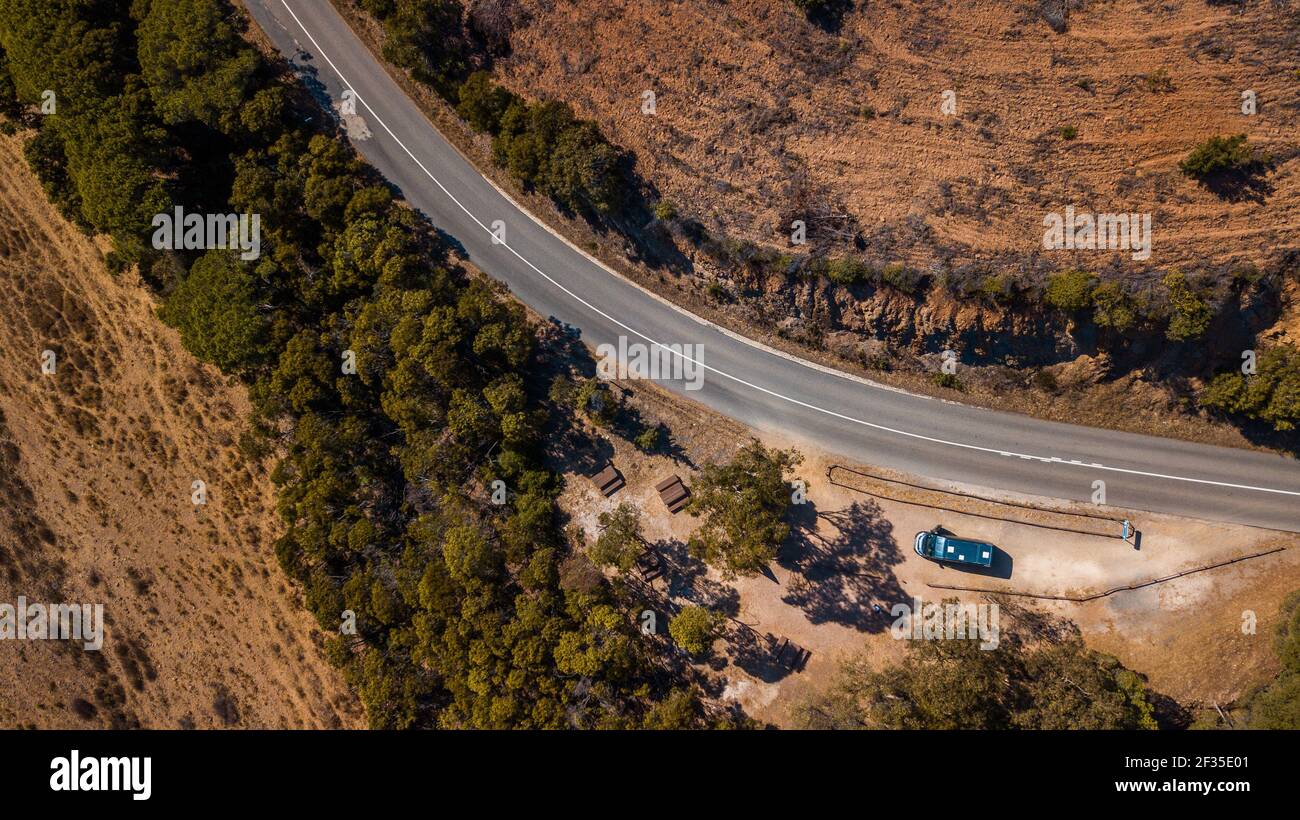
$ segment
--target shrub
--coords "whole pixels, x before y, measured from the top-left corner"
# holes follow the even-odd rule
[[[1147,89],[1154,93],[1166,93],[1174,91],[1173,83],[1168,71],[1163,67],[1146,75],[1144,79]]]
[[[1180,170],[1187,176],[1202,179],[1217,172],[1247,168],[1254,161],[1253,152],[1247,144],[1246,134],[1238,134],[1230,137],[1217,136],[1211,137],[1200,144],[1179,164]]]
[[[1300,420],[1300,350],[1288,344],[1269,349],[1259,356],[1255,374],[1249,377],[1237,370],[1218,374],[1201,394],[1201,405],[1228,413],[1267,422],[1279,431],[1293,431]]]
[[[955,374],[944,372],[937,372],[932,375],[931,381],[936,386],[948,389],[960,390],[962,386],[960,380]]]
[[[666,222],[675,219],[678,214],[677,208],[671,201],[665,200],[661,200],[655,205],[654,212],[655,219]]]
[[[1067,141],[1075,139],[1078,134],[1078,130],[1076,126],[1071,125],[1061,126],[1059,132],[1061,137]]]
[[[1050,306],[1065,312],[1078,312],[1092,304],[1092,298],[1096,285],[1096,277],[1090,273],[1079,270],[1065,270],[1053,274],[1049,279],[1045,293],[1045,299]]]
[[[1006,274],[999,273],[989,275],[983,278],[979,284],[978,293],[983,300],[991,304],[1005,304],[1011,301],[1014,291],[1014,280]]]
[[[919,289],[924,278],[923,274],[913,268],[909,268],[902,263],[895,262],[885,266],[881,271],[882,281],[901,292],[910,295],[915,294]]]
[[[653,453],[661,448],[663,441],[663,429],[658,425],[645,427],[636,437],[633,444],[641,451],[647,453]]]
[[[1093,319],[1098,326],[1112,328],[1117,331],[1125,331],[1134,325],[1137,319],[1137,307],[1119,282],[1108,282],[1097,286],[1092,292],[1092,299],[1094,308]]]
[[[704,607],[693,605],[686,605],[670,620],[669,632],[675,642],[691,655],[704,655],[708,652],[722,625],[723,616]]]
[[[618,408],[617,401],[608,385],[599,379],[585,379],[579,386],[576,394],[577,406],[592,422],[600,426],[608,426],[613,422]]]
[[[1172,271],[1165,276],[1163,281],[1169,292],[1170,317],[1166,334],[1171,340],[1184,341],[1200,338],[1208,329],[1212,315],[1210,307],[1204,299],[1190,284],[1180,271]]]
[[[832,282],[843,285],[850,285],[863,281],[867,278],[869,271],[868,267],[861,261],[850,257],[841,257],[836,259],[823,260],[818,266],[821,272]]]
[[[458,114],[477,130],[495,135],[500,131],[502,118],[507,110],[518,98],[507,90],[494,84],[488,72],[476,71],[458,89],[459,102],[456,109]]]

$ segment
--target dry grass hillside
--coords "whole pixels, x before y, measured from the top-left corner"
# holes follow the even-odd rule
[[[263,468],[246,463],[234,446],[248,412],[245,394],[185,352],[176,334],[157,321],[147,291],[105,271],[101,249],[56,214],[22,159],[19,139],[0,136],[0,602],[102,602],[106,623],[104,649],[96,654],[64,641],[0,641],[0,726],[75,727],[332,727],[361,725],[359,710],[336,671],[322,659],[313,621],[295,602],[270,547],[276,532],[272,487]],[[191,502],[191,483],[206,481],[209,502],[200,508]],[[56,373],[45,376],[39,367],[43,349],[57,353]]]
[[[1291,0],[1244,4],[1198,0],[1075,0],[1062,26],[1050,9],[1068,4],[1029,0],[857,2],[836,31],[809,23],[789,0],[676,0],[672,2],[514,0],[513,53],[496,66],[504,83],[527,96],[565,99],[605,128],[611,139],[635,152],[639,171],[684,213],[728,234],[771,245],[785,245],[790,219],[812,214],[810,239],[849,249],[856,233],[859,248],[878,262],[1000,261],[1033,267],[1045,214],[1073,205],[1080,211],[1152,213],[1154,248],[1149,262],[1135,263],[1119,252],[1051,253],[1050,266],[1119,264],[1137,269],[1250,260],[1262,265],[1277,252],[1300,247],[1300,164],[1296,126],[1300,103],[1300,7]],[[1239,132],[1274,158],[1274,170],[1232,196],[1210,190],[1179,174],[1176,165],[1200,140]],[[1244,90],[1256,92],[1259,113],[1246,117],[1240,110]],[[945,89],[956,92],[956,116],[941,111]],[[642,114],[643,92],[656,92],[656,114]]]

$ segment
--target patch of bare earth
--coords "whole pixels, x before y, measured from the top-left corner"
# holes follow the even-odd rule
[[[631,381],[624,401],[648,423],[662,421],[671,432],[671,455],[646,456],[618,437],[596,431],[599,447],[625,476],[627,486],[608,499],[580,471],[568,470],[561,505],[591,544],[599,533],[598,514],[627,501],[643,512],[645,537],[665,560],[667,572],[643,590],[644,606],[664,612],[664,603],[709,605],[731,616],[711,659],[699,665],[713,680],[712,697],[740,702],[755,718],[790,726],[793,707],[829,684],[845,658],[864,655],[877,667],[898,659],[907,644],[891,635],[893,605],[956,598],[979,603],[994,593],[1021,592],[1054,596],[1085,597],[1240,558],[1236,563],[1085,602],[1037,600],[1031,604],[1075,622],[1090,646],[1116,655],[1128,666],[1148,676],[1151,686],[1192,709],[1227,703],[1276,671],[1271,635],[1280,600],[1300,585],[1300,537],[1254,528],[1036,498],[936,482],[843,461],[782,430],[755,433],[770,446],[795,447],[806,457],[797,474],[807,482],[807,503],[793,508],[793,533],[765,574],[729,581],[689,558],[684,547],[699,522],[687,514],[669,515],[653,486],[675,473],[689,484],[698,465],[728,458],[753,433],[650,384]],[[990,573],[966,572],[921,559],[912,550],[913,535],[939,524],[960,535],[995,543],[1001,552]],[[784,639],[813,653],[803,671],[785,670],[775,652]],[[1141,529],[1140,550],[1118,538],[1124,517]],[[827,470],[843,464],[879,478],[855,479],[837,469],[831,482]],[[1255,631],[1243,631],[1247,611],[1255,616]],[[1031,511],[993,502],[1041,506]],[[943,490],[977,494],[980,498],[962,498]]]
[[[1189,0],[1155,4],[1136,0],[1072,3],[1065,31],[1053,31],[1037,1],[856,3],[837,32],[811,25],[789,0],[679,0],[672,3],[519,1],[512,54],[496,67],[507,85],[529,96],[564,99],[636,154],[639,170],[685,212],[759,243],[785,246],[797,180],[863,227],[869,246],[894,247],[900,261],[929,262],[939,248],[954,249],[960,259],[995,258],[1004,251],[1032,256],[1040,246],[1043,214],[1073,203],[1080,211],[1153,212],[1157,235],[1151,266],[1264,257],[1279,249],[1300,247],[1300,172],[1294,131],[1300,96],[1300,8],[1291,3],[1215,4]],[[1264,200],[1230,201],[1179,175],[1176,163],[1206,137],[1240,132],[1281,161]],[[1113,261],[1109,253],[1059,260],[1093,267]],[[1257,114],[1244,117],[1240,108],[1245,90],[1256,92]],[[655,93],[654,116],[641,113],[644,91]],[[941,110],[945,90],[955,92],[955,115]]]
[[[278,532],[272,487],[263,465],[249,464],[235,447],[249,412],[245,392],[187,354],[175,333],[155,319],[153,300],[139,283],[105,271],[102,249],[55,213],[24,162],[19,138],[0,136],[0,601],[103,603],[106,624],[103,649],[95,653],[69,641],[0,640],[0,726],[71,727],[233,727],[316,728],[361,726],[360,710],[339,676],[322,658],[318,633],[277,567],[271,545]],[[207,504],[198,507],[191,501],[193,481],[206,482]],[[42,373],[42,350],[56,355],[54,374]]]

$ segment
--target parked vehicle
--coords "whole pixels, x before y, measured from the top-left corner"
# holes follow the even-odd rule
[[[937,527],[935,530],[917,533],[914,545],[916,554],[934,561],[987,567],[991,566],[996,547],[988,543],[959,538],[946,534],[940,534]]]

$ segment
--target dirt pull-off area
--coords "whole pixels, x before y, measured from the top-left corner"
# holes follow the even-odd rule
[[[1109,507],[1049,500],[936,482],[842,461],[781,430],[757,433],[770,447],[795,448],[805,457],[796,474],[806,482],[806,503],[791,507],[792,532],[765,573],[729,581],[688,555],[687,543],[700,521],[687,513],[669,514],[654,485],[675,474],[689,485],[701,464],[729,459],[749,438],[744,428],[644,382],[630,382],[617,391],[644,423],[666,423],[671,436],[666,451],[648,456],[615,435],[592,431],[601,444],[592,449],[611,459],[627,484],[607,498],[582,471],[568,470],[561,504],[589,545],[600,534],[599,515],[627,502],[642,512],[644,538],[663,561],[663,575],[639,588],[646,606],[660,612],[688,604],[705,605],[727,615],[726,628],[702,666],[712,680],[711,696],[739,702],[751,716],[780,725],[795,725],[794,708],[830,684],[847,658],[866,658],[877,669],[901,658],[909,643],[892,635],[894,605],[957,599],[980,604],[1007,594],[1007,604],[1033,607],[1076,624],[1088,646],[1115,655],[1128,667],[1147,676],[1152,689],[1177,701],[1190,717],[1229,703],[1277,672],[1272,640],[1281,601],[1300,586],[1300,539],[1291,534]],[[912,548],[915,534],[939,525],[956,535],[996,544],[997,557],[989,570],[940,565],[917,556]],[[802,671],[785,668],[777,651],[784,640],[812,653]],[[1085,598],[1126,586],[1138,587],[1080,602],[1020,597],[1014,593]],[[1120,520],[1135,522],[1141,538],[1122,541]],[[836,464],[878,477],[853,477]]]
[[[101,249],[57,215],[22,159],[20,139],[4,136],[0,141],[0,603],[102,603],[105,625],[102,651],[86,651],[78,642],[40,640],[0,640],[0,727],[227,727],[312,728],[360,726],[360,712],[339,676],[320,656],[311,618],[297,606],[270,548],[277,529],[272,486],[264,470],[242,458],[235,446],[248,412],[245,394],[185,352],[176,334],[159,323],[147,291],[105,271]],[[206,482],[207,504],[192,503],[194,481]],[[53,351],[53,373],[42,372],[43,351]]]

